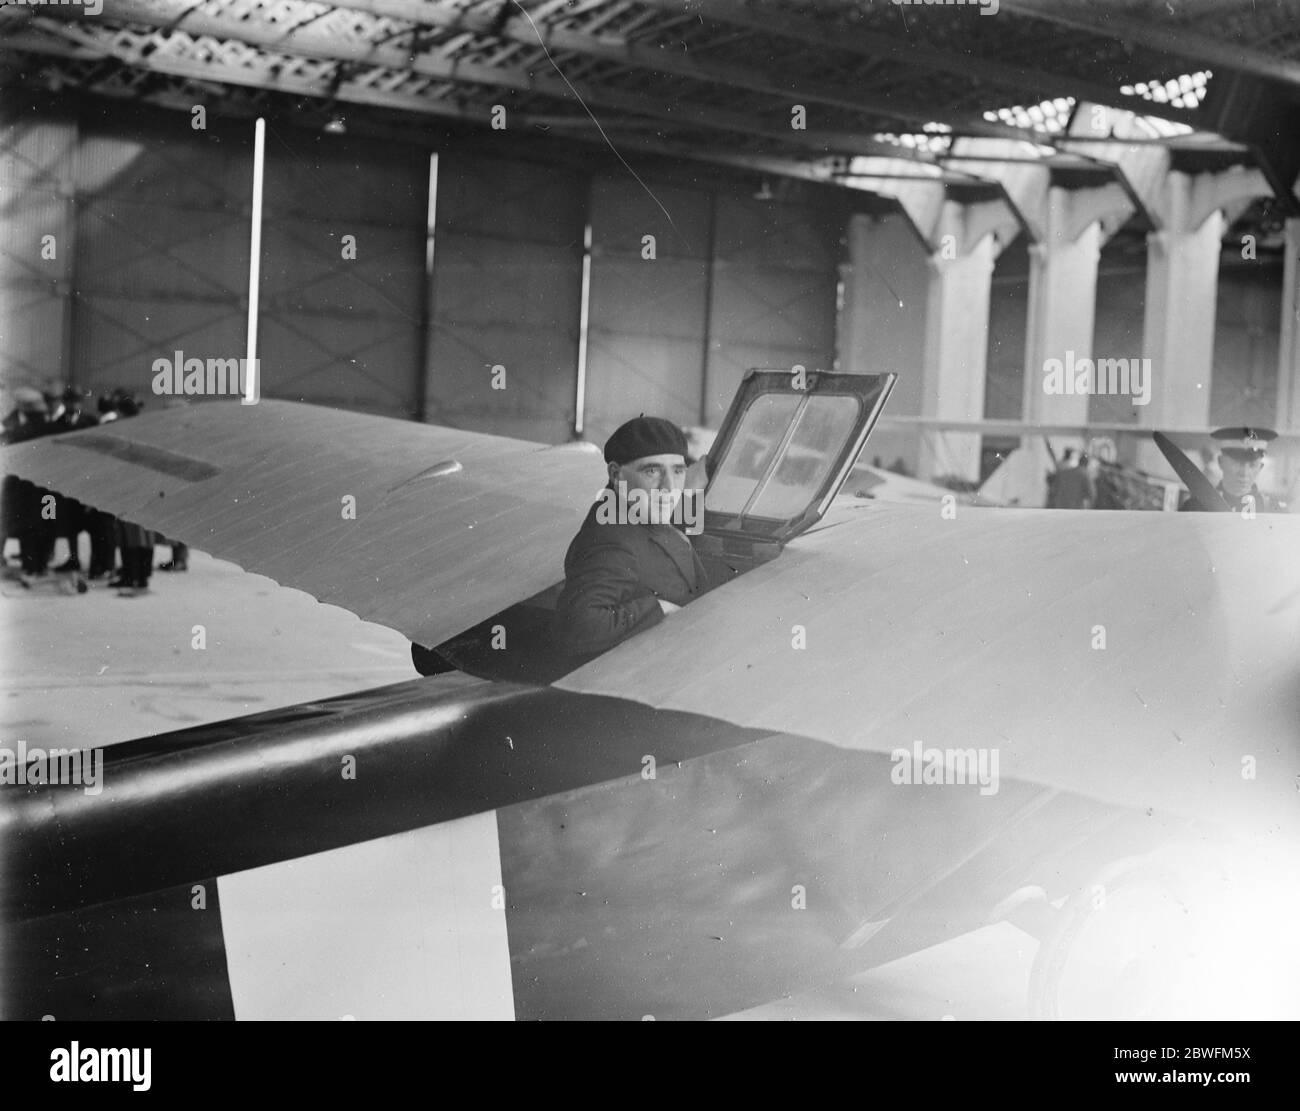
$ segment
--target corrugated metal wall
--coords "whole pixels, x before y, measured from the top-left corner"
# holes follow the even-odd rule
[[[804,204],[798,205],[719,195],[716,210],[709,353],[706,375],[706,424],[717,427],[745,370],[751,367],[790,367],[801,363],[809,369],[831,369],[835,358],[837,285],[845,232],[843,213]]]
[[[588,186],[584,177],[529,163],[493,159],[453,152],[440,157],[434,256],[433,329],[426,371],[427,420],[435,423],[550,443],[567,441],[571,434],[575,409],[582,256]],[[493,389],[493,366],[505,367],[504,389]]]
[[[618,425],[644,411],[688,425],[701,423],[706,333],[708,319],[713,197],[707,193],[651,186],[653,197],[635,181],[597,179],[592,192],[592,263],[584,437],[601,444]],[[653,246],[654,259],[644,257]]]
[[[718,423],[744,370],[751,366],[833,366],[842,213],[649,181],[648,190],[630,178],[452,149],[440,154],[432,277],[425,277],[430,153],[422,148],[305,131],[271,123],[267,135],[259,348],[262,394],[403,416],[544,442],[569,440],[575,420],[584,226],[592,221],[592,259],[584,436],[599,443],[622,421],[644,410],[689,424]],[[70,379],[97,390],[121,385],[150,393],[153,361],[159,357],[239,358],[245,349],[253,122],[208,117],[206,130],[195,130],[187,113],[92,105],[61,119],[49,107],[4,131],[0,333],[4,383]],[[40,235],[57,235],[57,260],[40,262]],[[495,366],[505,367],[505,389],[493,389]],[[355,236],[355,258],[345,258],[345,236]],[[646,258],[645,236],[654,236],[654,259]]]
[[[71,319],[71,281],[75,251],[73,208],[73,185],[76,127],[71,115],[21,113],[13,102],[0,123],[0,302],[0,403],[6,414],[12,407],[12,390],[21,385],[43,387],[47,381],[65,380],[68,372],[67,337]],[[52,236],[53,259],[41,258],[46,235]]]
[[[896,213],[875,215],[857,214],[849,222],[853,256],[847,269],[846,305],[840,317],[840,368],[847,373],[894,373],[899,376],[886,408],[887,416],[919,416],[922,402],[922,370],[929,268],[926,263],[926,248],[904,214]],[[915,469],[920,455],[920,435],[916,431],[878,428],[872,433],[867,458],[889,463],[901,458],[908,467]]]
[[[381,144],[351,136],[314,133],[267,125],[259,355],[264,396],[311,402],[398,417],[416,417],[418,375],[423,359],[423,309],[429,154],[412,146]]]
[[[83,117],[76,157],[76,302],[72,335],[72,363],[75,382],[99,390],[119,386],[150,395],[153,360],[183,352],[185,358],[238,357],[244,354],[252,125],[228,123],[209,115],[206,130],[193,130],[189,114],[160,112],[133,119],[128,126],[111,114]]]
[[[187,113],[91,111],[34,124],[10,124],[3,133],[3,254],[0,258],[0,348],[5,386],[71,380],[96,391],[120,386],[150,395],[155,358],[240,358],[245,352],[254,123],[208,117],[206,129],[195,130]],[[429,155],[416,149],[270,127],[267,144],[259,344],[263,394],[401,416],[415,416],[423,351],[424,251]],[[39,259],[43,234],[56,234],[56,261]],[[355,259],[343,258],[344,235],[355,236]]]

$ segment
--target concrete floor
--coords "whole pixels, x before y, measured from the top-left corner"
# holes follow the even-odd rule
[[[85,595],[59,593],[54,583],[29,590],[10,578],[0,584],[0,730],[31,745],[83,743],[87,738],[102,745],[415,678],[406,637],[229,564],[192,550],[189,572],[153,574],[148,594],[126,599],[108,587],[93,585]],[[196,648],[195,626],[203,626],[206,648]],[[168,547],[158,547],[155,564],[171,557]],[[67,549],[60,541],[55,560],[64,558]]]
[[[139,737],[415,678],[405,637],[194,550],[188,573],[154,573],[148,594],[128,599],[101,585],[82,595],[61,593],[53,583],[28,590],[11,576],[0,584],[0,736],[33,745],[113,744]],[[778,1000],[729,1017],[739,1020],[887,1019],[976,1020],[1024,1018],[1027,977],[1037,943],[1003,923],[857,976],[849,982]],[[195,648],[196,626],[203,626],[206,648]],[[155,563],[170,558],[169,548],[158,547]],[[465,681],[455,675],[431,680],[442,683]],[[60,540],[55,561],[67,555]]]

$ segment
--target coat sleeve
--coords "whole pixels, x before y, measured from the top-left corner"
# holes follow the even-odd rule
[[[560,651],[573,655],[603,652],[635,633],[657,624],[664,617],[657,597],[642,583],[634,556],[619,545],[601,544],[589,547],[578,554],[569,567],[564,589],[558,601],[553,627],[555,643]]]

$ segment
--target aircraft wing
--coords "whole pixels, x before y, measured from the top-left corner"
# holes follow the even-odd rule
[[[844,488],[847,494],[860,497],[868,497],[887,502],[917,504],[936,504],[949,497],[959,504],[970,505],[977,503],[971,495],[871,465],[860,463],[852,471]],[[980,504],[997,504],[990,502],[984,502]]]
[[[3,470],[240,565],[402,633],[419,644],[435,645],[499,610],[549,587],[562,577],[563,553],[604,481],[599,450],[583,443],[558,447],[284,401],[264,400],[253,406],[222,402],[180,407],[3,448]]]
[[[960,511],[951,521],[937,507],[842,506],[775,560],[716,590],[561,681],[560,686],[887,754],[904,747],[997,750],[1000,775],[1081,792],[1108,802],[1192,813],[1255,812],[1256,804],[1293,801],[1300,763],[1300,523],[1289,516]],[[559,448],[280,401],[178,408],[3,449],[5,469],[239,564],[432,645],[553,584],[566,546],[601,481],[599,453],[583,444]]]
[[[757,566],[546,690],[491,683],[448,696],[422,681],[136,742],[109,753],[101,796],[29,786],[3,814],[13,870],[35,882],[11,886],[9,967],[20,970],[33,1013],[95,1014],[101,998],[124,1015],[421,1015],[455,1004],[476,1017],[670,1017],[731,1010],[811,982],[847,958],[875,962],[982,925],[992,897],[1051,878],[1064,892],[1165,825],[1165,812],[1293,829],[1300,760],[1300,524],[1292,516],[974,511],[873,503],[837,506],[775,559]],[[72,435],[7,450],[5,464],[118,512],[301,587],[308,566],[322,596],[417,636],[440,636],[438,601],[462,615],[534,591],[526,576],[571,535],[585,495],[549,531],[538,496],[493,531],[448,481],[477,474],[493,507],[533,473],[558,498],[565,451],[265,402],[261,440],[293,435],[295,445],[253,461],[247,411],[205,415],[202,428],[168,412],[105,430],[118,438],[74,453]],[[997,754],[995,793],[897,791],[889,757],[914,748]],[[340,497],[355,493],[363,539],[335,529]],[[339,760],[359,756],[367,771],[357,780],[341,776]],[[808,910],[792,916],[791,892],[811,883]],[[191,913],[196,882],[220,913]],[[113,494],[145,476],[151,496]]]
[[[1069,436],[1074,437],[1105,436],[1148,437],[1154,429],[1131,423],[1105,422],[1060,423],[986,418],[969,420],[900,415],[881,418],[879,425],[885,431],[921,430],[961,432],[993,437]],[[1177,437],[1210,442],[1211,429],[1202,427],[1165,428],[1167,434]],[[1273,443],[1279,446],[1300,443],[1300,433],[1281,432]]]
[[[1064,788],[1108,802],[1218,819],[1294,813],[1300,758],[1300,522],[1284,514],[1244,520],[1235,515],[966,510],[945,521],[937,508],[881,504],[829,514],[826,525],[789,544],[781,558],[749,572],[558,682],[574,693],[617,695],[664,709],[704,713],[749,727],[808,736],[846,749],[892,754],[899,749],[981,749],[998,753],[1000,777]]]
[[[558,685],[885,754],[905,747],[997,750],[1001,775],[1089,794],[1103,801],[1203,814],[1292,799],[1300,762],[1300,523],[1288,516],[960,511],[949,521],[936,506],[842,506],[783,553],[564,679]],[[431,646],[557,580],[564,551],[600,481],[599,453],[583,444],[559,448],[280,401],[178,408],[3,449],[5,469],[254,570]],[[354,497],[355,520],[343,508]]]

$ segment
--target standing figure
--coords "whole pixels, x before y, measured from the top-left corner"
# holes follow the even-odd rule
[[[121,550],[122,566],[119,575],[109,583],[122,588],[121,597],[134,597],[148,590],[153,565],[154,533],[140,526],[118,519],[116,523],[116,541]],[[116,405],[118,419],[125,419],[138,414],[139,406],[133,397],[125,396]]]
[[[53,570],[59,572],[80,571],[79,548],[79,536],[82,531],[90,532],[92,547],[92,565],[96,562],[94,550],[95,532],[91,510],[75,499],[61,496],[58,501],[58,516],[56,524],[56,535],[67,539],[70,554],[67,560]],[[62,392],[61,403],[51,422],[51,433],[71,432],[97,425],[99,419],[83,410],[84,400],[83,392],[70,385]]]
[[[1096,500],[1096,491],[1087,455],[1080,455],[1076,465],[1073,449],[1067,449],[1061,466],[1051,480],[1049,507],[1067,509],[1091,509]]]
[[[40,575],[46,573],[54,544],[54,523],[45,517],[43,498],[47,492],[13,475],[5,475],[1,494],[4,537],[14,536],[19,540],[23,575]],[[20,443],[46,435],[54,431],[48,418],[48,406],[42,393],[34,388],[22,387],[15,391],[16,408],[3,421],[3,442],[7,444]]]
[[[1277,438],[1277,433],[1270,429],[1242,425],[1217,429],[1211,435],[1221,450],[1217,460],[1222,473],[1222,479],[1216,488],[1225,502],[1234,512],[1283,513],[1288,511],[1286,504],[1261,492],[1255,483],[1264,466],[1269,442]],[[1200,508],[1188,495],[1181,503],[1179,511],[1196,511]]]

